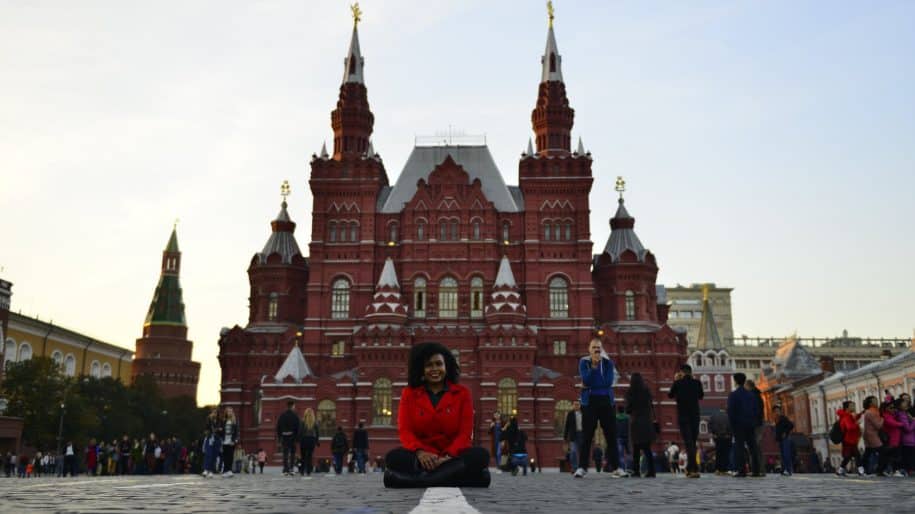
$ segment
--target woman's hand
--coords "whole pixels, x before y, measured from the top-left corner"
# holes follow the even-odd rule
[[[432,453],[421,450],[417,450],[416,455],[421,467],[425,470],[430,471],[434,469],[438,466],[439,457]]]

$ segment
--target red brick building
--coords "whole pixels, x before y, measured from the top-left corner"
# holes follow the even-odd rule
[[[187,326],[181,286],[179,280],[181,260],[181,253],[178,246],[176,230],[173,230],[162,256],[161,273],[143,328],[143,336],[136,341],[136,350],[132,366],[132,378],[143,375],[153,376],[164,396],[173,397],[186,395],[196,400],[197,385],[199,377],[200,363],[191,361],[193,343],[187,339]]]
[[[569,105],[553,28],[549,29],[536,102],[531,116],[535,140],[519,160],[518,186],[507,186],[485,144],[416,145],[393,186],[371,140],[374,118],[368,101],[358,34],[354,26],[337,103],[331,115],[334,151],[313,156],[309,183],[313,194],[312,234],[307,257],[297,243],[285,198],[265,247],[249,262],[250,312],[247,325],[223,330],[220,338],[221,400],[239,413],[244,448],[275,452],[275,420],[289,398],[295,399],[298,413],[311,406],[317,412],[323,437],[339,425],[349,434],[358,421],[368,426],[373,457],[398,445],[396,422],[399,393],[406,384],[406,357],[413,343],[438,340],[453,351],[462,369],[462,380],[475,397],[475,441],[489,446],[488,424],[494,412],[517,413],[521,427],[529,434],[529,452],[546,466],[555,466],[562,453],[561,424],[577,393],[577,365],[591,338],[597,335],[623,375],[616,393],[621,399],[629,373],[640,371],[654,387],[665,439],[678,438],[673,404],[663,392],[686,355],[686,335],[668,327],[663,287],[656,286],[656,257],[644,248],[633,230],[635,221],[624,207],[620,180],[620,198],[609,241],[599,254],[592,255],[589,210],[593,159],[580,142],[572,152],[573,109]],[[328,444],[319,447],[319,458],[329,453]]]

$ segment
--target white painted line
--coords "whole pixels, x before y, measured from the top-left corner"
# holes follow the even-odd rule
[[[481,514],[475,509],[469,505],[460,490],[460,488],[452,487],[434,487],[427,488],[420,502],[409,514]]]
[[[140,489],[151,488],[174,487],[181,487],[191,485],[195,485],[190,483],[171,482],[169,483],[162,483],[148,484],[129,486],[124,486],[114,487],[114,489]]]

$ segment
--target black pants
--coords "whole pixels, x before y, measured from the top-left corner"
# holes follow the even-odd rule
[[[618,448],[616,442],[616,423],[614,406],[611,404],[609,396],[595,396],[591,395],[588,406],[582,406],[582,424],[583,428],[582,437],[582,446],[579,453],[579,467],[585,470],[588,469],[593,440],[598,421],[599,422],[607,444],[606,453],[610,469],[617,470],[619,462]]]
[[[732,441],[730,436],[724,437],[715,437],[715,468],[717,472],[724,472],[728,471]]]
[[[639,444],[633,444],[633,465],[635,475],[641,475],[641,455],[644,454],[644,457],[647,462],[646,476],[655,476],[656,471],[655,469],[654,460],[649,443],[643,443]]]
[[[754,427],[746,427],[740,428],[734,427],[735,446],[735,466],[738,474],[745,474],[746,455],[745,450],[749,452],[751,463],[751,469],[755,475],[760,468],[758,447],[755,435],[755,431]]]
[[[490,459],[489,453],[486,449],[479,447],[473,447],[466,450],[456,458],[463,460],[464,470],[462,476],[454,477],[451,483],[435,484],[439,486],[448,487],[459,487],[469,484],[477,485],[484,477],[484,471],[486,476],[486,486],[488,486],[488,471],[487,467]],[[416,456],[416,452],[401,448],[396,448],[387,453],[385,460],[386,469],[404,474],[417,476],[423,471]]]
[[[300,474],[311,474],[314,468],[313,463],[313,456],[315,445],[315,441],[313,438],[310,440],[306,439],[300,442],[302,465],[302,469],[300,470]]]
[[[678,416],[678,423],[680,432],[684,442],[685,449],[687,456],[687,472],[694,472],[698,471],[697,458],[697,444],[699,424],[699,417],[697,413],[696,415],[684,415]]]
[[[222,463],[223,473],[231,471],[234,461],[234,455],[235,445],[228,445],[224,444],[223,447]]]
[[[911,471],[915,470],[915,446],[903,446],[901,450],[902,458],[902,469],[906,470]]]
[[[288,473],[293,471],[295,458],[295,438],[292,436],[281,436],[281,441],[283,456],[283,473]]]

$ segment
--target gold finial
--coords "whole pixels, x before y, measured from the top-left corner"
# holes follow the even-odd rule
[[[703,302],[708,301],[709,289],[709,284],[703,284],[702,290],[703,294]]]
[[[625,190],[625,181],[622,176],[618,176],[615,183],[615,190],[619,193],[620,199],[621,201],[623,198],[623,193]]]
[[[363,13],[360,8],[358,2],[357,2],[350,5],[350,7],[354,21],[354,28],[361,21],[361,17]]]
[[[553,21],[555,17],[555,13],[552,1],[548,0],[546,4],[547,5],[547,9],[549,21],[549,27],[552,28],[553,26]]]
[[[284,180],[281,186],[281,195],[283,198],[283,202],[285,203],[286,198],[290,193],[290,186],[288,180]]]

